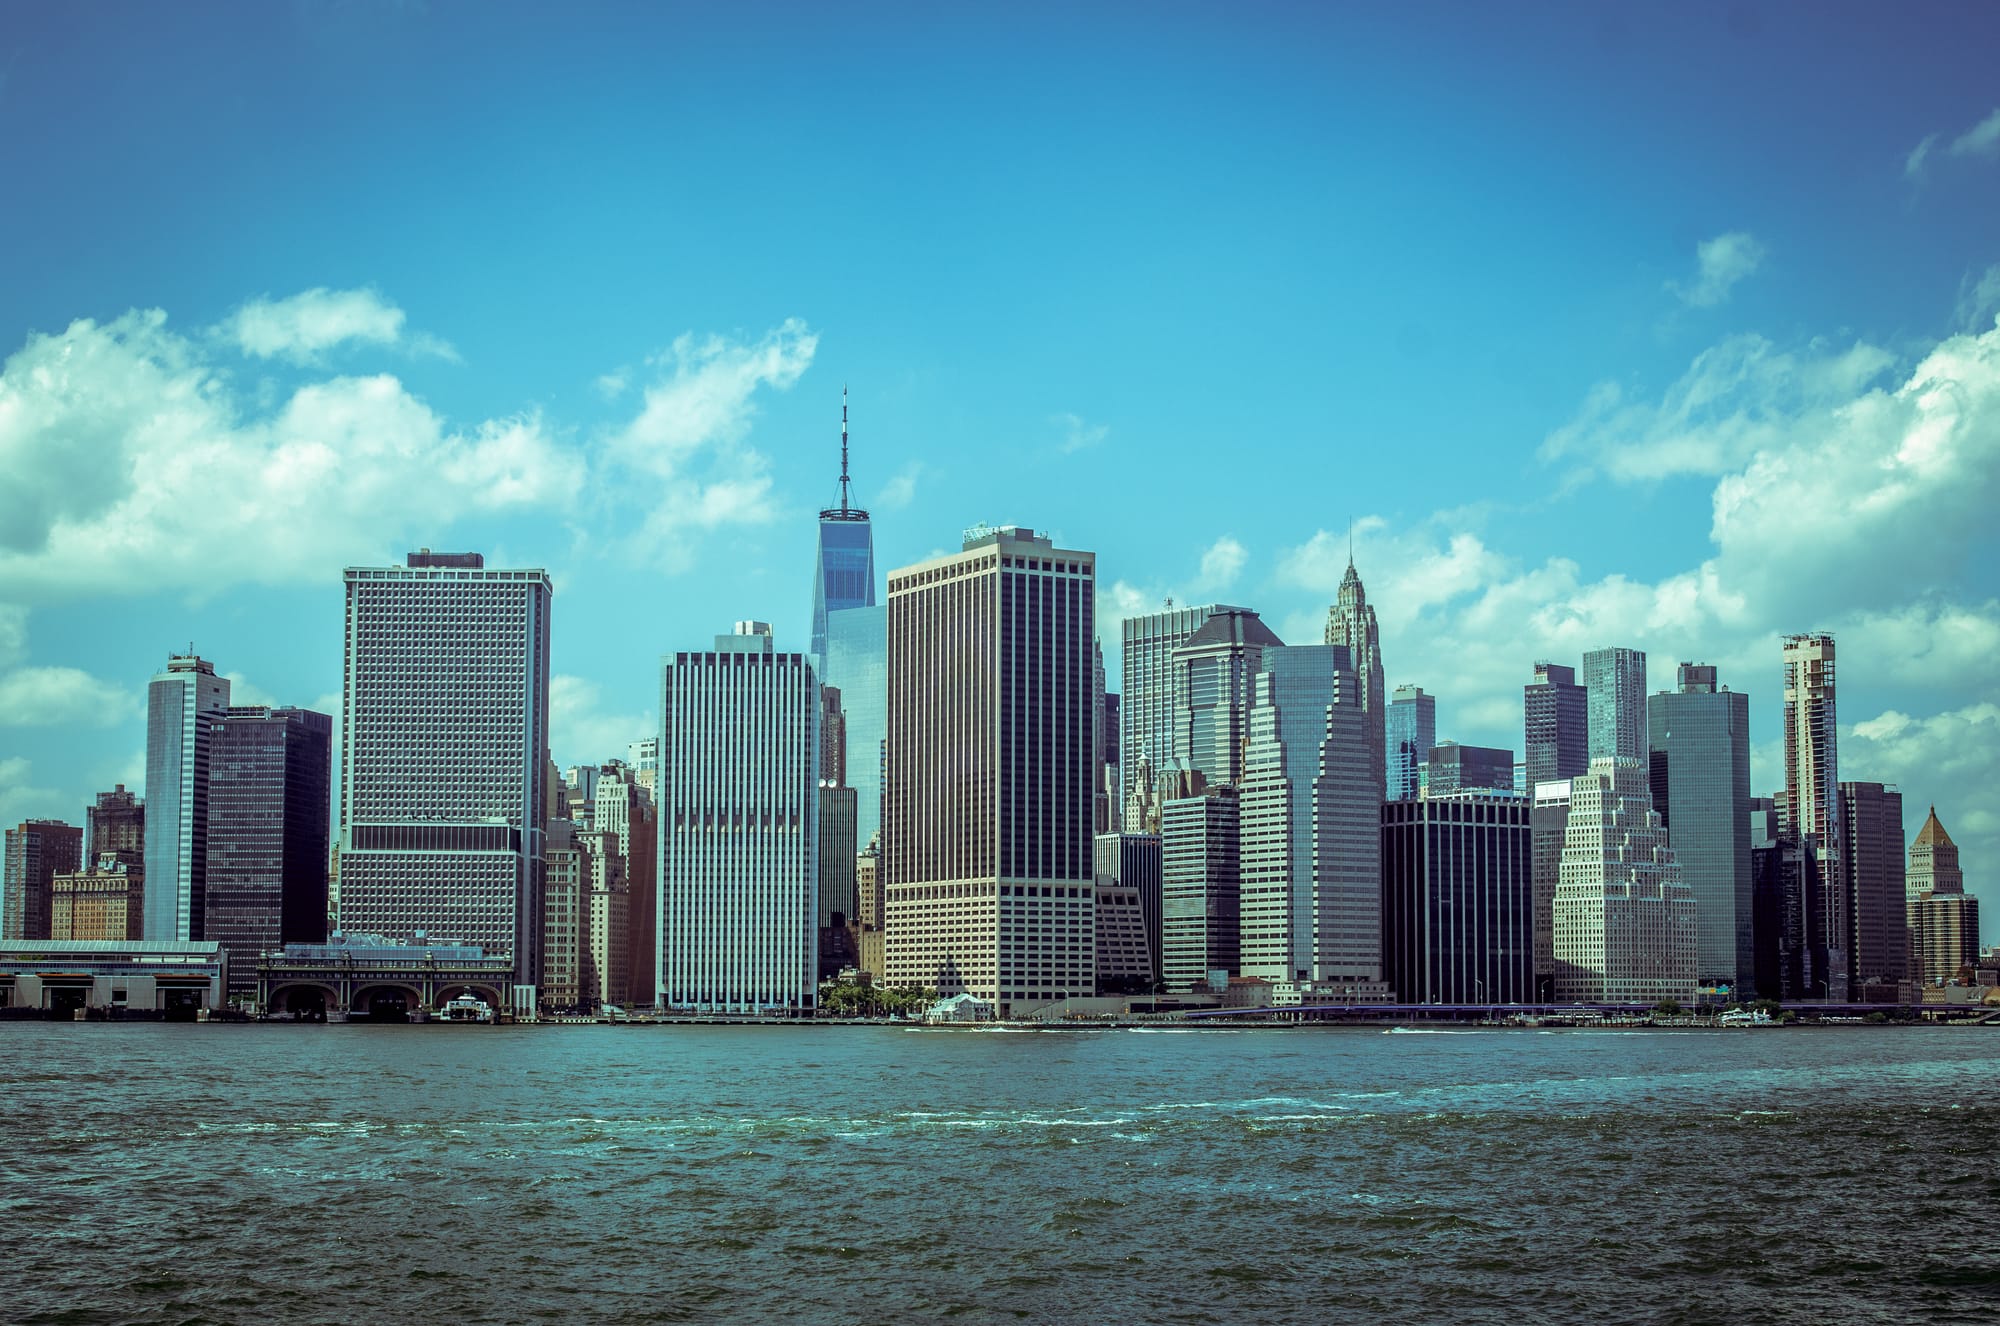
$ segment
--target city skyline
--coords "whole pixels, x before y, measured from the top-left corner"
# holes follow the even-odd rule
[[[1293,59],[1260,35],[1166,14],[1146,59],[1110,70],[1118,25],[1091,15],[1046,63],[1044,93],[983,137],[991,159],[913,195],[871,144],[931,151],[1012,98],[971,63],[981,17],[913,32],[937,73],[870,63],[871,30],[804,15],[773,76],[829,118],[782,148],[787,184],[733,189],[733,147],[772,146],[776,109],[723,119],[696,82],[611,119],[551,73],[551,134],[604,135],[640,169],[591,178],[501,157],[507,115],[460,131],[509,186],[567,190],[565,213],[472,242],[465,263],[507,259],[512,283],[475,292],[457,243],[422,226],[350,225],[373,190],[471,231],[493,191],[456,203],[409,179],[405,154],[362,159],[383,125],[336,76],[363,37],[277,14],[165,34],[156,15],[91,37],[106,98],[69,136],[0,147],[8,172],[85,209],[23,208],[0,220],[9,247],[54,258],[11,273],[0,342],[0,465],[16,498],[0,515],[0,820],[81,816],[95,792],[143,784],[145,681],[188,644],[231,677],[235,702],[338,711],[340,566],[383,564],[416,547],[486,548],[496,564],[547,566],[560,589],[551,684],[552,748],[563,765],[606,760],[654,729],[657,660],[729,619],[771,620],[782,640],[808,641],[813,513],[838,500],[839,385],[851,383],[855,502],[873,512],[877,577],[953,548],[967,524],[1018,522],[1099,554],[1098,632],[1116,678],[1122,617],[1175,603],[1243,603],[1289,644],[1316,643],[1346,562],[1347,526],[1380,623],[1387,686],[1418,685],[1437,698],[1439,739],[1522,750],[1520,686],[1537,658],[1572,666],[1600,645],[1645,650],[1658,672],[1702,660],[1751,697],[1752,791],[1782,787],[1778,639],[1824,629],[1841,643],[1840,775],[1902,788],[1908,835],[1934,802],[1987,893],[2000,827],[1984,791],[2000,774],[2000,712],[1987,675],[2000,644],[2000,595],[1983,521],[2000,456],[2000,251],[1982,231],[2000,187],[1993,99],[1977,76],[1912,81],[1890,110],[1817,96],[1865,63],[1879,16],[1783,36],[1813,48],[1789,86],[1820,104],[1812,124],[1758,113],[1774,93],[1753,77],[1781,35],[1638,11],[1621,33],[1566,33],[1551,15],[1464,19],[1435,76],[1391,86],[1407,37],[1354,14],[1298,20]],[[244,125],[186,181],[167,183],[141,155],[228,112],[188,63],[144,58],[211,38],[259,84],[286,73],[348,117],[323,128],[346,173],[293,179],[295,200],[257,192],[257,170],[303,123],[293,111]],[[0,109],[34,104],[80,66],[72,17],[33,14],[0,92]],[[1473,56],[1479,42],[1527,64],[1552,59],[1551,99],[1594,98],[1592,122],[1514,99],[1485,137],[1461,128],[1500,75]],[[398,66],[461,34],[413,14],[369,28]],[[111,176],[164,194],[145,227],[90,213]],[[932,127],[904,127],[900,100],[956,76],[965,90]],[[512,12],[474,42],[489,54],[532,46],[536,20]],[[730,20],[712,16],[672,33],[693,50],[735,50]],[[1974,42],[1914,33],[1938,68],[1972,71]],[[1010,199],[1061,187],[1078,205],[1030,225]],[[691,105],[697,146],[665,149],[648,136]],[[820,94],[839,68],[878,76],[842,107]],[[813,234],[750,223],[818,201]],[[687,197],[631,182],[650,162],[687,181]],[[987,247],[972,269],[913,225]],[[443,86],[475,111],[496,103],[447,68]],[[1376,146],[1314,126],[1400,125]],[[1490,200],[1479,230],[1448,221],[1467,194]],[[1670,114],[1692,85],[1721,88],[1699,114]],[[1680,71],[1633,81],[1639,47]],[[221,242],[248,213],[262,239],[232,251]],[[140,125],[130,144],[103,134],[102,114]],[[1771,159],[1787,163],[1782,190],[1752,180]],[[1193,133],[1189,101],[1229,123]]]

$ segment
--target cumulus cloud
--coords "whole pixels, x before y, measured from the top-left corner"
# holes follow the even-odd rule
[[[26,641],[27,609],[21,605],[0,603],[0,666],[5,666],[19,660],[26,653]]]
[[[1065,454],[1070,454],[1099,445],[1108,437],[1110,430],[1108,425],[1088,423],[1078,415],[1065,412],[1052,416],[1050,422],[1056,426],[1060,433],[1059,450]]]
[[[1248,553],[1244,545],[1233,537],[1225,535],[1216,540],[1202,555],[1196,586],[1201,590],[1218,592],[1228,589],[1237,579],[1247,561]]]
[[[0,758],[0,825],[11,827],[28,818],[41,817],[74,816],[80,811],[66,803],[61,794],[53,789],[35,785],[30,761],[19,756]]]
[[[406,313],[373,289],[338,290],[319,287],[277,300],[265,296],[243,304],[222,325],[221,329],[245,354],[261,359],[282,358],[298,364],[317,364],[327,350],[345,343],[402,346],[412,352],[456,360],[456,354],[448,344],[428,334],[405,335]]]
[[[616,500],[643,505],[642,527],[633,544],[637,553],[675,570],[691,564],[697,534],[724,526],[765,524],[775,517],[774,484],[767,457],[746,443],[761,391],[790,389],[811,365],[818,339],[802,320],[791,318],[756,341],[684,334],[646,364],[656,376],[644,389],[638,414],[610,434],[605,447],[610,461],[627,479],[616,488]]]
[[[133,695],[80,669],[65,666],[23,667],[0,675],[0,726],[109,726],[126,719],[136,708]]]
[[[583,467],[533,413],[454,429],[390,374],[309,381],[270,406],[241,397],[198,340],[174,332],[161,310],[144,310],[102,324],[81,319],[60,333],[33,336],[0,367],[0,581],[18,603],[94,592],[181,588],[210,593],[238,580],[272,583],[323,579],[330,564],[384,554],[414,532],[433,532],[465,515],[531,507],[563,511],[578,497]]]
[[[1991,326],[2000,310],[2000,263],[1987,268],[1976,277],[1969,273],[1962,281],[1955,311],[1955,320],[1960,330],[1979,331]]]
[[[1657,480],[1685,474],[1716,475],[1739,466],[1763,449],[1785,446],[1803,430],[1835,427],[1837,413],[1895,363],[1890,352],[1861,341],[1842,348],[1818,342],[1789,351],[1756,334],[1733,335],[1697,355],[1685,373],[1656,400],[1634,399],[1615,382],[1599,382],[1587,394],[1575,417],[1549,434],[1540,448],[1543,460],[1564,462],[1573,486],[1600,472],[1620,481]]]
[[[651,713],[621,714],[608,712],[599,684],[575,675],[557,674],[550,677],[550,753],[560,766],[600,763],[610,758],[625,758],[627,744],[652,734],[657,725]]]
[[[1697,268],[1695,279],[1691,283],[1669,282],[1667,288],[1692,307],[1714,307],[1726,301],[1735,285],[1755,271],[1766,256],[1765,247],[1748,232],[1729,232],[1698,243],[1696,252]]]

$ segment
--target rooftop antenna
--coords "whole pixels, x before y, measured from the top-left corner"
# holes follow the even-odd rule
[[[1351,569],[1354,564],[1353,537],[1353,519],[1350,515],[1349,524],[1349,565]]]
[[[870,514],[864,509],[852,506],[850,494],[848,418],[848,387],[843,383],[842,397],[840,499],[838,507],[823,509],[820,513],[821,520],[866,522]]]

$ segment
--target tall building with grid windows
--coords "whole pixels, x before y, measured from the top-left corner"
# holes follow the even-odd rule
[[[1652,1003],[1663,999],[1692,1002],[1696,993],[1698,941],[1696,900],[1682,876],[1659,815],[1653,810],[1645,762],[1606,756],[1592,761],[1587,772],[1569,781],[1570,799],[1554,913],[1554,996],[1557,1001]]]
[[[1529,796],[1539,783],[1563,780],[1585,772],[1588,761],[1588,689],[1577,683],[1575,668],[1538,660],[1534,666],[1534,681],[1524,686],[1524,719],[1525,789]]]
[[[1584,652],[1582,659],[1583,684],[1586,691],[1586,739],[1588,760],[1609,757],[1644,760],[1647,752],[1647,660],[1644,651],[1622,647],[1606,647]]]
[[[532,1017],[539,974],[546,815],[549,803],[548,713],[551,582],[545,569],[488,569],[481,554],[438,554],[410,553],[405,566],[347,568],[340,789],[340,929],[403,938],[419,930],[513,958],[516,1009]]]
[[[212,663],[192,654],[171,656],[166,669],[152,678],[148,690],[147,779],[148,823],[144,837],[144,879],[143,935],[148,940],[203,940],[206,892],[209,762],[213,723],[230,705],[230,680],[216,675]]]
[[[1436,721],[1435,698],[1418,686],[1405,685],[1395,688],[1386,716],[1387,800],[1416,798],[1423,786],[1422,772],[1426,767],[1430,751],[1436,743]]]
[[[287,943],[324,943],[327,937],[328,815],[332,721],[329,715],[290,707],[239,706],[228,709],[212,723],[204,938],[220,942],[228,958],[229,989],[236,996],[256,991],[258,955]]]
[[[659,826],[658,991],[663,1007],[700,1013],[809,1015],[816,1006],[819,938],[820,683],[806,654],[776,652],[768,624],[741,621],[733,634],[716,636],[711,650],[676,652],[663,668]]]
[[[1142,806],[1152,801],[1159,788],[1145,785],[1175,770],[1184,753],[1179,749],[1176,735],[1182,712],[1181,671],[1175,664],[1175,654],[1216,612],[1242,612],[1219,604],[1175,608],[1171,602],[1161,611],[1123,619],[1120,703],[1120,814],[1126,833],[1147,833]]]
[[[961,552],[896,570],[889,579],[889,682],[884,870],[886,874],[886,960],[889,984],[930,986],[945,996],[965,991],[995,1003],[1000,1013],[1064,998],[1091,996],[1095,989],[1093,802],[1099,774],[1093,666],[1095,554],[1059,548],[1030,529],[969,530]]]
[[[1697,981],[1702,985],[1747,990],[1754,982],[1752,845],[1750,827],[1749,697],[1719,686],[1715,667],[1683,662],[1677,672],[1678,690],[1653,695],[1648,702],[1648,781],[1654,809],[1659,813],[1683,877],[1695,898],[1698,916]]]

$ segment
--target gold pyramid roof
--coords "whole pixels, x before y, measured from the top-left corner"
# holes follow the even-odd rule
[[[1939,821],[1933,805],[1915,840],[1917,844],[1932,846],[1940,845],[1949,846],[1955,845]]]

